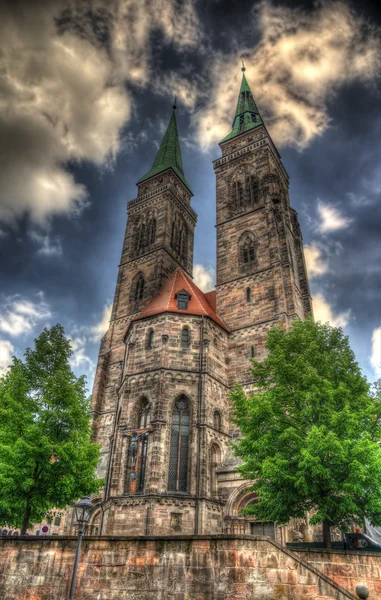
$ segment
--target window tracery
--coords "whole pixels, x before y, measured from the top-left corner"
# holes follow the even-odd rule
[[[143,273],[139,273],[135,278],[132,285],[132,299],[136,302],[137,302],[143,299],[144,295],[145,285],[145,279]]]
[[[188,457],[190,425],[190,413],[188,400],[183,394],[176,402],[173,410],[172,417],[169,464],[168,490],[176,492],[187,492],[188,467]]]
[[[138,429],[141,429],[149,426],[150,424],[151,417],[150,412],[150,404],[147,398],[142,398],[141,403],[140,409],[138,415]]]
[[[232,183],[230,197],[231,209],[233,214],[253,208],[255,205],[259,203],[260,196],[259,191],[259,182],[257,177],[247,172],[242,172],[238,174]]]
[[[247,232],[242,235],[239,244],[239,259],[241,265],[249,265],[255,263],[255,244],[254,237],[251,233]]]
[[[171,234],[171,248],[180,259],[184,262],[187,260],[188,236],[189,234],[188,228],[184,220],[180,215],[176,215],[172,223]]]
[[[139,223],[137,230],[136,235],[135,249],[137,254],[141,254],[148,251],[151,246],[155,243],[156,237],[156,219],[152,215],[147,221],[145,220]]]

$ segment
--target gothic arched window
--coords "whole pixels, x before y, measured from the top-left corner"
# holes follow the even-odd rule
[[[249,189],[249,200],[250,204],[255,204],[259,202],[259,185],[258,180],[255,176],[250,176]]]
[[[153,345],[154,337],[154,331],[151,327],[148,332],[147,335],[146,348],[148,349],[152,349]]]
[[[249,288],[246,288],[246,302],[249,303],[250,303],[252,299],[251,288],[247,287]]]
[[[151,418],[150,417],[150,405],[147,399],[143,398],[141,401],[140,409],[138,415],[138,424],[137,428],[140,429],[144,428],[149,426]]]
[[[221,431],[221,413],[217,410],[215,410],[213,416],[213,423],[214,429],[218,430],[216,431]]]
[[[136,277],[133,284],[133,300],[138,301],[142,299],[144,295],[145,279],[143,273],[139,273]]]
[[[189,329],[188,327],[184,327],[182,328],[181,337],[181,345],[184,347],[188,347],[190,342],[190,334]]]
[[[188,401],[185,396],[182,396],[176,401],[172,415],[169,464],[168,491],[183,492],[187,492],[188,466],[188,454],[190,423],[190,414]]]
[[[241,247],[240,257],[241,263],[246,264],[253,263],[255,260],[255,254],[254,237],[249,234],[244,234],[240,241],[240,249]]]

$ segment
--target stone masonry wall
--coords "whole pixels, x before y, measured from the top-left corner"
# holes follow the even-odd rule
[[[162,537],[132,538],[86,538],[83,543],[77,577],[75,600],[284,600],[334,600],[354,600],[354,596],[298,557],[265,537],[225,536],[195,536],[171,538]],[[0,600],[62,600],[68,596],[77,539],[71,537],[58,538],[0,539]]]
[[[381,554],[361,551],[357,552],[353,551],[348,551],[328,550],[322,551],[313,549],[306,551],[298,549],[297,553],[304,560],[313,565],[326,575],[334,580],[339,584],[355,594],[355,588],[360,583],[365,583],[369,590],[369,600],[381,600]]]

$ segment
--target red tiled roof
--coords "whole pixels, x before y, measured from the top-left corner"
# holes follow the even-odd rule
[[[205,297],[215,312],[216,310],[216,290],[214,290],[204,294]]]
[[[218,316],[215,311],[216,299],[216,292],[214,291],[205,294],[197,287],[186,273],[179,267],[172,273],[172,274],[156,295],[140,314],[134,320],[136,321],[151,316],[165,312],[172,312],[177,313],[208,316],[226,331],[229,331],[227,326]],[[186,290],[190,295],[188,310],[178,309],[176,294],[182,290]]]

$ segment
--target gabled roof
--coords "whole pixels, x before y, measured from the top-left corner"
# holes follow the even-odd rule
[[[243,65],[242,70],[243,74],[234,120],[232,126],[232,130],[220,143],[220,144],[257,127],[264,124],[245,76],[245,68]]]
[[[175,112],[175,106],[166,131],[158,151],[152,167],[149,172],[140,179],[137,183],[141,183],[166,170],[172,169],[177,176],[187,188],[192,195],[193,195],[191,188],[185,178],[184,173],[179,140]]]
[[[215,297],[215,291],[205,294],[201,291],[184,271],[179,266],[172,274],[156,295],[134,321],[136,321],[158,314],[166,312],[205,316],[207,316],[225,330],[229,331],[228,327],[216,313],[213,304]],[[190,294],[188,309],[185,310],[177,308],[176,294],[184,290]],[[208,302],[208,296],[213,303]]]

